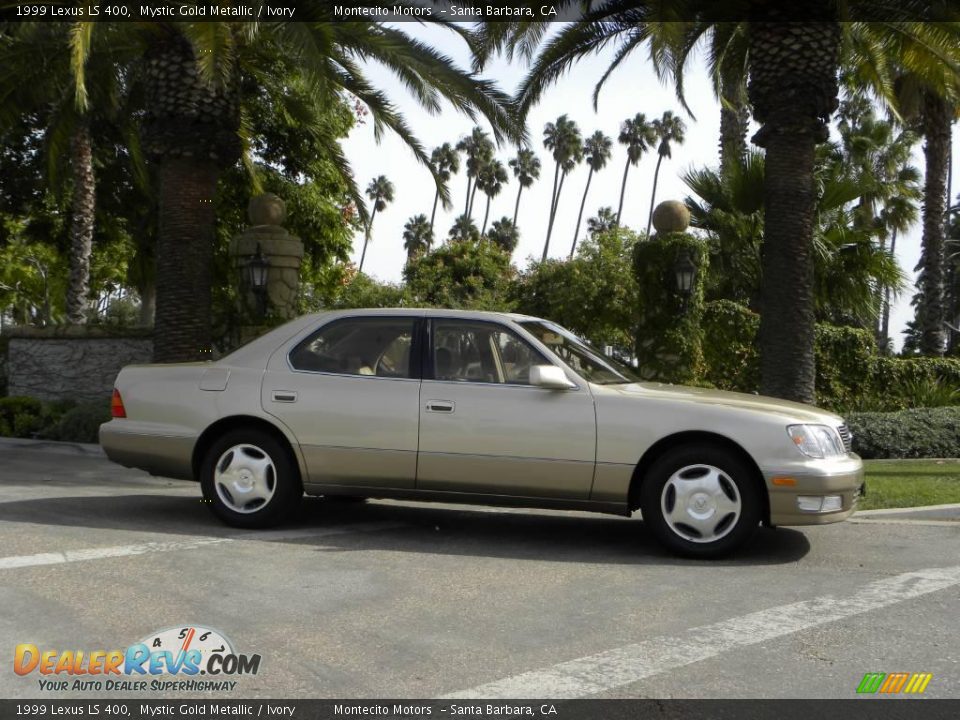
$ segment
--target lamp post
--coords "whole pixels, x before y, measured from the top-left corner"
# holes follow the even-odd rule
[[[689,299],[692,293],[696,276],[697,268],[691,258],[688,250],[684,249],[680,253],[674,266],[674,270],[677,290],[681,297],[682,301],[682,309],[686,311]]]
[[[255,254],[246,262],[244,268],[247,284],[254,294],[256,300],[258,318],[262,318],[266,315],[267,307],[267,295],[268,273],[271,262],[262,254],[261,244],[257,243]]]

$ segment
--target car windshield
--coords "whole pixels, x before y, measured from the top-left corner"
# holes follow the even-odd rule
[[[546,346],[562,360],[588,382],[604,385],[638,382],[640,378],[633,369],[603,353],[561,326],[541,320],[528,320],[517,323]]]

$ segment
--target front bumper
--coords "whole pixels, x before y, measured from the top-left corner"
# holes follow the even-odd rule
[[[852,515],[864,488],[864,476],[863,463],[853,452],[844,458],[815,461],[799,461],[763,470],[769,494],[770,524],[786,526],[830,524],[844,520]],[[812,498],[830,498],[834,504],[839,496],[839,507],[825,503],[829,510],[804,510],[802,506],[810,507]]]

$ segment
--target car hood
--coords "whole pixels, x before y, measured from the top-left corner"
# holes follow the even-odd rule
[[[645,398],[733,408],[777,416],[798,422],[836,425],[843,422],[841,417],[827,411],[808,405],[765,396],[686,386],[652,383],[634,383],[621,385],[601,385],[603,393],[611,392],[622,397],[640,399]]]

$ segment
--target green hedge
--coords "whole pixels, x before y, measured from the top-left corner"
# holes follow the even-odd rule
[[[51,410],[35,398],[15,396],[11,397],[0,398],[0,436],[24,438],[30,438],[40,433],[51,421]]]
[[[864,458],[895,458],[960,457],[960,407],[940,407],[911,409],[894,412],[851,413],[845,419],[853,434],[853,449]]]
[[[78,404],[72,401],[45,402],[29,397],[9,397],[0,399],[0,436],[23,438],[36,438],[74,442],[95,443],[98,439],[99,425],[110,420],[111,415],[109,403],[103,402]]]
[[[817,405],[843,413],[856,412],[888,412],[914,407],[935,407],[960,405],[960,358],[884,357],[879,355],[872,334],[867,330],[818,324],[816,329]],[[756,338],[760,317],[744,306],[727,300],[706,303],[703,316],[703,350],[706,368],[700,379],[701,384],[743,392],[753,392],[759,389],[759,361]]]

